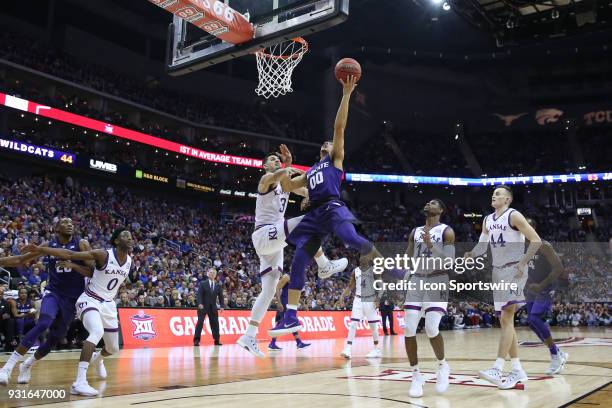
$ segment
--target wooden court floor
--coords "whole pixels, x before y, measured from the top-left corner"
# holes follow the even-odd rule
[[[575,338],[561,347],[570,354],[570,361],[562,375],[550,377],[543,374],[549,363],[548,350],[542,347],[520,347],[520,355],[531,380],[525,390],[502,391],[477,378],[477,370],[491,366],[496,353],[499,329],[476,330],[444,332],[447,356],[452,372],[451,386],[443,396],[435,393],[435,359],[425,334],[418,335],[421,372],[430,373],[432,381],[425,385],[425,396],[416,400],[407,396],[410,383],[409,365],[406,361],[402,335],[382,337],[383,360],[368,360],[363,357],[371,348],[370,338],[358,338],[353,348],[354,359],[347,361],[338,356],[343,346],[343,340],[315,340],[309,349],[296,351],[293,340],[279,343],[285,350],[260,361],[235,345],[126,350],[105,361],[109,376],[105,382],[97,379],[91,369],[88,382],[102,393],[97,399],[68,396],[63,399],[17,398],[17,391],[58,390],[68,391],[76,371],[78,352],[54,353],[34,367],[31,385],[16,385],[17,368],[8,387],[0,387],[0,403],[2,407],[32,406],[65,407],[137,407],[148,408],[171,407],[306,407],[311,408],[326,407],[440,407],[520,408],[525,407],[612,407],[612,330],[598,329],[560,329],[553,333],[554,338]],[[536,340],[535,336],[527,329],[519,329],[520,340]]]

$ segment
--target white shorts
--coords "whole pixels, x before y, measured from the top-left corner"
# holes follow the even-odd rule
[[[282,272],[284,260],[284,247],[288,245],[285,241],[288,232],[286,228],[286,221],[275,225],[265,225],[253,232],[252,237],[252,241],[256,252],[260,259],[260,274],[264,274],[274,270],[278,270]]]
[[[356,295],[354,299],[352,307],[351,320],[360,321],[365,318],[370,323],[378,322],[379,318],[376,309],[376,304],[373,302],[365,302],[361,300],[361,298]]]
[[[118,330],[119,325],[116,306],[114,301],[106,301],[97,299],[84,292],[78,299],[76,303],[76,315],[78,319],[82,320],[82,317],[85,313],[93,311],[98,311],[102,321],[103,328],[107,331],[113,331]]]
[[[521,277],[517,279],[515,276],[517,273],[516,263],[511,265],[502,267],[493,267],[492,276],[492,283],[500,283],[502,280],[507,283],[512,282],[517,283],[517,289],[495,290],[493,292],[495,311],[499,312],[507,306],[514,304],[521,304],[525,302],[524,290],[528,276],[528,271],[526,266]]]
[[[264,225],[252,233],[252,241],[256,252],[260,259],[260,274],[264,274],[273,270],[283,271],[284,249],[287,246],[286,239],[289,234],[301,220],[304,217],[302,216],[285,220],[277,224]]]
[[[424,315],[429,312],[437,312],[445,314],[447,310],[448,301],[448,289],[441,290],[427,289],[429,287],[424,285],[446,285],[443,287],[448,288],[449,279],[447,273],[430,276],[419,276],[413,275],[410,281],[415,283],[415,290],[407,290],[404,306],[404,311],[415,310]]]

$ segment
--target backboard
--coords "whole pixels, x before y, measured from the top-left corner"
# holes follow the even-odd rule
[[[173,23],[169,26],[167,50],[167,70],[170,75],[182,75],[235,58],[252,53],[279,42],[306,35],[329,28],[343,22],[348,18],[349,0],[223,0],[228,6],[247,17],[254,27],[254,38],[250,41],[237,45],[223,41],[177,16],[173,16]]]

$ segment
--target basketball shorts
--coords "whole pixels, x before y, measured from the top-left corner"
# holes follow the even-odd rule
[[[313,237],[317,237],[322,241],[330,234],[334,232],[337,228],[345,222],[355,222],[355,217],[341,200],[337,199],[328,202],[312,210],[306,214],[296,228],[292,230],[287,238],[288,242],[300,249]]]
[[[252,233],[252,241],[256,252],[260,259],[260,273],[262,275],[271,271],[283,271],[284,257],[284,247],[287,247],[286,239],[291,230],[295,228],[304,216],[300,216],[282,221],[276,224],[263,225]]]
[[[91,296],[84,292],[78,299],[76,303],[76,310],[77,318],[81,320],[84,314],[90,312],[97,311],[101,318],[103,328],[107,331],[113,331],[118,330],[119,327],[116,306],[114,301],[106,301]]]
[[[431,276],[421,276],[413,275],[409,282],[414,282],[414,289],[407,291],[404,306],[405,311],[410,310],[414,310],[419,311],[422,315],[433,311],[445,314],[447,309],[448,301],[448,289],[449,279],[446,273],[439,273],[434,272]]]
[[[365,318],[370,323],[378,322],[379,318],[376,309],[376,304],[373,302],[368,302],[362,301],[360,297],[355,296],[353,303],[351,316],[351,320],[357,320],[361,321]]]
[[[518,272],[516,266],[517,262],[511,264],[507,264],[501,267],[493,267],[492,274],[492,281],[494,284],[503,282],[507,283],[511,282],[517,284],[515,289],[509,288],[508,289],[494,290],[493,294],[495,309],[496,312],[500,312],[505,308],[513,304],[521,304],[525,303],[525,297],[524,290],[528,277],[528,271],[526,266],[521,277],[517,278],[516,276]]]

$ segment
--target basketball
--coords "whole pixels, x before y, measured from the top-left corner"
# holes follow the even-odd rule
[[[354,59],[350,58],[343,58],[336,64],[335,71],[335,75],[338,81],[346,81],[349,75],[354,75],[357,83],[361,77],[362,73],[360,64]]]

